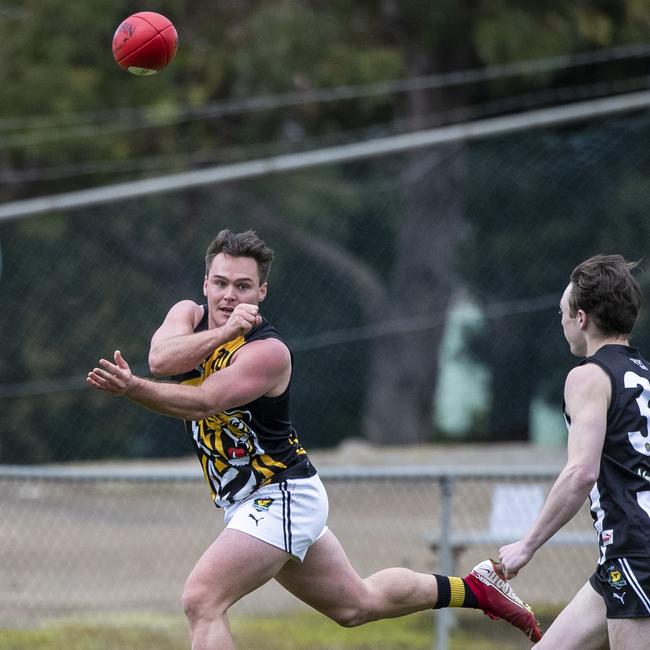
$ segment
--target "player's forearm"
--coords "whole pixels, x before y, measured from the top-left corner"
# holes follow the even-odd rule
[[[554,484],[536,521],[526,534],[522,541],[535,551],[539,548],[577,514],[587,498],[596,478],[591,472],[580,466],[567,466],[563,470]]]
[[[156,382],[133,376],[129,386],[122,394],[131,401],[160,414],[187,420],[200,420],[218,411],[219,407],[207,399],[206,392],[200,387],[169,383]]]
[[[151,373],[155,376],[162,377],[191,371],[215,350],[214,349],[225,342],[218,328],[197,333],[177,336],[153,342],[149,354],[149,365]]]

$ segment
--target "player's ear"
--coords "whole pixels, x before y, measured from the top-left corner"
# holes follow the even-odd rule
[[[579,309],[578,308],[577,313],[578,323],[581,329],[583,329],[587,326],[588,320],[588,315],[583,310]]]
[[[203,291],[203,295],[207,297],[208,278],[207,276],[208,275],[204,276]]]
[[[266,282],[264,282],[260,287],[258,298],[258,302],[262,302],[266,296],[267,292],[268,286]]]

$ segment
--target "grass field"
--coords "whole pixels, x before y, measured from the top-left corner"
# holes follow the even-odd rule
[[[355,629],[342,628],[318,614],[301,613],[292,616],[276,617],[232,617],[231,626],[239,650],[265,649],[272,650],[429,650],[433,648],[435,614],[427,613],[374,623]],[[180,617],[157,617],[139,618],[120,617],[109,620],[66,621],[31,630],[0,630],[0,650],[187,650],[189,645],[185,621]],[[532,646],[522,634],[505,623],[491,621],[477,612],[461,612],[451,637],[450,650],[518,650]],[[540,618],[543,626],[547,626],[555,613],[550,612]]]

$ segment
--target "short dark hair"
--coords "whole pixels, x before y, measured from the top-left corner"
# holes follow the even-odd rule
[[[642,291],[638,282],[631,272],[638,266],[638,262],[628,262],[620,255],[596,255],[578,265],[573,271],[570,277],[572,288],[569,298],[570,315],[575,316],[578,309],[582,310],[592,318],[596,326],[605,334],[630,334],[636,321],[643,297]]]
[[[215,257],[220,253],[240,257],[250,257],[256,260],[261,285],[267,281],[273,257],[273,251],[257,235],[252,229],[241,233],[234,233],[227,229],[220,231],[207,248],[205,260],[207,274]]]

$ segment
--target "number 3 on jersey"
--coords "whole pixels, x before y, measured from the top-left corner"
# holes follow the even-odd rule
[[[648,424],[650,421],[650,383],[647,378],[642,377],[631,371],[627,371],[624,376],[624,382],[625,388],[635,388],[639,386],[643,389],[641,393],[636,399],[637,404],[639,408],[641,416],[645,418],[646,422],[646,433],[638,431],[628,433],[629,440],[636,451],[646,456],[650,456],[650,437],[648,434]]]

